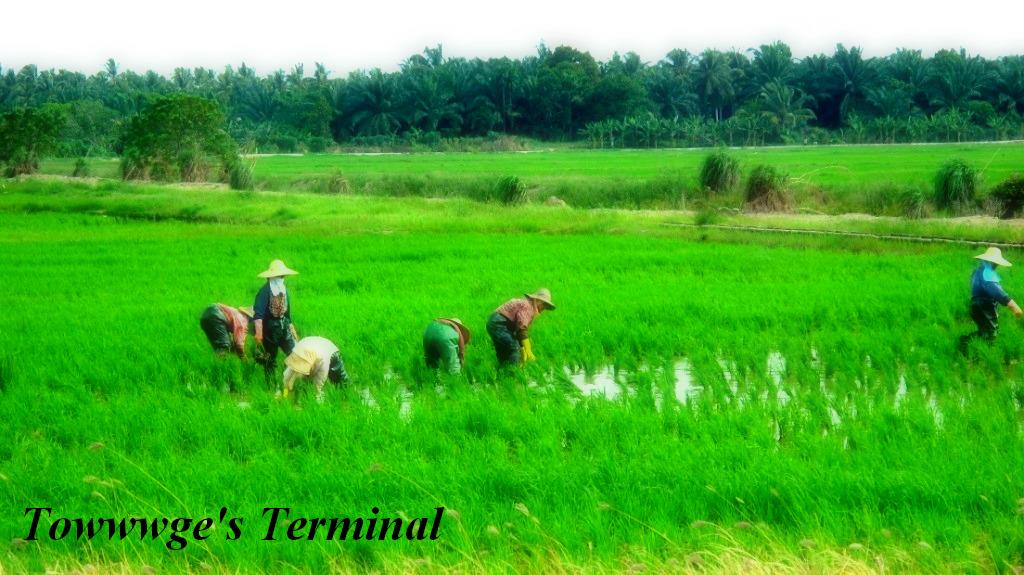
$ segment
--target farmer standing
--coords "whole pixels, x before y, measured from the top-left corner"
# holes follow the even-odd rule
[[[531,325],[536,316],[546,309],[554,310],[555,306],[551,300],[549,289],[543,288],[532,294],[525,294],[523,298],[511,299],[493,312],[487,322],[487,330],[495,347],[498,361],[502,367],[535,360],[528,332]]]
[[[468,329],[458,318],[438,318],[431,322],[424,333],[423,338],[424,355],[426,363],[429,368],[443,367],[450,374],[456,374],[460,373],[464,364],[465,346],[470,342],[470,333]]]
[[[253,309],[246,307],[235,308],[218,303],[205,308],[200,318],[200,324],[212,347],[218,356],[222,356],[231,348],[239,358],[245,359],[245,341],[252,325],[249,320],[253,315]]]
[[[262,362],[268,371],[274,368],[278,349],[283,350],[285,354],[291,354],[298,336],[291,319],[290,297],[285,286],[284,278],[299,273],[290,269],[280,260],[274,260],[266,270],[257,276],[268,280],[256,296],[254,308],[255,339],[258,345],[264,350]]]
[[[983,253],[974,257],[982,262],[971,276],[971,285],[972,293],[971,297],[970,314],[977,327],[977,332],[971,335],[987,340],[992,340],[996,337],[998,330],[998,323],[997,304],[1006,305],[1016,317],[1021,317],[1024,313],[1015,301],[1011,299],[1000,284],[1000,278],[996,271],[999,266],[1009,267],[1013,265],[1003,257],[1000,250],[995,247],[990,247]]]
[[[347,381],[348,377],[338,347],[329,340],[323,337],[311,336],[300,340],[285,360],[286,368],[283,375],[283,396],[287,397],[298,380],[308,381],[314,384],[316,388],[316,398],[319,403],[323,401],[323,386],[327,380],[337,384]]]

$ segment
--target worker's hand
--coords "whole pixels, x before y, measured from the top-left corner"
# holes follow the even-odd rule
[[[1007,305],[1011,311],[1016,317],[1020,318],[1024,315],[1024,311],[1020,307],[1014,300],[1010,300]]]
[[[283,390],[283,397],[286,398],[288,397],[289,393],[289,389],[286,385]]]
[[[258,347],[261,348],[263,347],[263,339],[262,335],[258,334],[254,336],[254,339]]]
[[[528,361],[535,361],[536,358],[532,350],[532,342],[528,339],[522,340],[522,351],[523,359],[524,363]]]

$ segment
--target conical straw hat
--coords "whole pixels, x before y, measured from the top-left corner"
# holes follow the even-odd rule
[[[989,247],[985,252],[979,255],[975,256],[975,259],[986,261],[1005,267],[1010,267],[1013,265],[1003,257],[999,248],[995,247]]]
[[[464,340],[467,345],[470,342],[471,336],[470,332],[460,319],[456,318],[443,318],[445,321],[450,322],[456,326],[462,334]]]
[[[285,276],[298,275],[298,272],[290,269],[286,266],[282,260],[275,260],[271,262],[269,269],[259,274],[258,277],[265,278],[283,277]]]
[[[290,368],[294,371],[304,376],[310,375],[313,365],[317,358],[316,352],[308,347],[303,349],[294,351],[286,357],[285,362],[286,366]]]
[[[531,294],[525,294],[526,298],[534,299],[540,301],[545,304],[548,308],[552,310],[556,309],[556,306],[552,303],[550,291],[546,288],[542,288]]]

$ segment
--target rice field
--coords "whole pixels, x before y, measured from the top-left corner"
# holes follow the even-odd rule
[[[497,179],[510,175],[520,177],[536,201],[555,196],[575,207],[687,208],[706,200],[696,178],[709,149],[636,150],[597,150],[559,149],[511,153],[337,154],[275,155],[250,158],[259,189],[298,190],[384,196],[491,198]],[[899,195],[917,191],[930,197],[936,171],[946,160],[962,159],[979,172],[983,191],[1024,168],[1024,144],[1016,142],[918,145],[804,146],[732,149],[727,152],[738,160],[744,177],[757,165],[767,164],[788,175],[795,206],[831,214],[858,212],[899,215]],[[94,159],[89,161],[94,177],[120,178],[117,160]],[[47,174],[71,175],[74,159],[44,161],[43,170]],[[714,200],[715,205],[740,207],[743,198],[735,194]]]
[[[7,440],[0,447],[0,571],[319,572],[928,572],[1011,573],[1024,567],[1024,390],[1020,375],[1024,330],[1005,313],[998,342],[957,351],[957,338],[972,329],[966,311],[974,246],[747,233],[664,225],[674,215],[499,206],[463,200],[393,199],[30,181],[6,184],[0,192],[0,262],[5,270],[0,321],[0,416]],[[302,274],[288,281],[299,335],[321,335],[338,343],[352,380],[318,404],[307,391],[291,402],[274,399],[281,368],[269,379],[251,363],[213,357],[198,325],[199,313],[212,302],[249,306],[261,284],[255,275],[277,257]],[[162,539],[25,541],[30,522],[25,507],[53,507],[55,517],[219,517],[244,518],[240,537],[230,541],[226,524],[175,552]],[[380,516],[421,517],[446,508],[437,541],[264,540],[266,507],[288,507],[300,517]],[[488,314],[505,300],[542,286],[550,288],[559,309],[542,315],[531,330],[538,362],[510,372],[499,371],[483,325]],[[473,333],[463,377],[440,377],[421,366],[422,330],[433,317],[461,316]],[[1014,266],[1002,275],[1011,295],[1024,289],[1024,273]],[[1020,261],[1024,251],[1006,249],[1008,260]]]

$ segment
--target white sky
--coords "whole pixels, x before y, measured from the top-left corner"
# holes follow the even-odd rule
[[[868,57],[886,55],[901,47],[921,49],[928,55],[941,48],[963,48],[986,57],[1024,53],[1024,1],[979,0],[974,2],[877,0],[842,2],[834,0],[670,0],[570,1],[548,0],[421,0],[413,3],[378,0],[279,0],[275,2],[224,0],[68,0],[6,0],[0,11],[0,64],[5,70],[33,63],[42,68],[65,68],[91,74],[101,69],[107,58],[113,57],[123,70],[154,70],[166,75],[176,67],[206,66],[216,70],[245,61],[261,75],[302,62],[309,76],[316,61],[323,62],[334,78],[363,67],[395,70],[403,59],[441,42],[446,56],[519,58],[534,53],[541,40],[552,48],[564,43],[589,52],[599,60],[607,60],[615,52],[636,51],[645,61],[656,62],[674,47],[697,52],[705,48],[746,49],[779,39],[788,43],[797,57],[823,52],[831,55],[837,43],[862,47]]]

